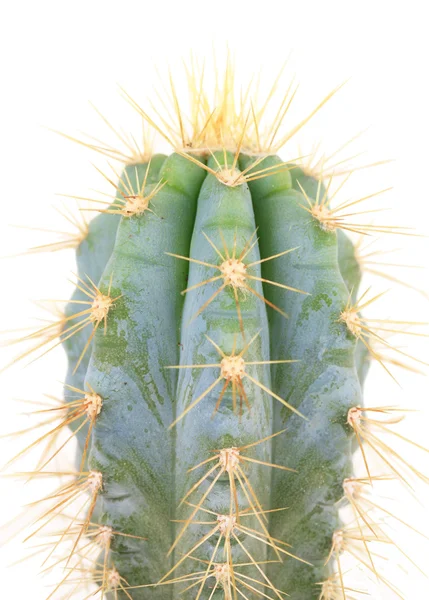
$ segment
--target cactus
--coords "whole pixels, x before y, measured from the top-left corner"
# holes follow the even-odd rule
[[[345,582],[344,555],[348,553],[384,586],[396,591],[387,578],[376,570],[370,545],[386,542],[387,533],[372,516],[363,484],[411,471],[408,463],[377,437],[377,427],[388,431],[402,416],[392,408],[363,409],[362,390],[370,359],[376,359],[390,373],[389,361],[375,345],[392,351],[382,329],[398,331],[399,323],[367,325],[360,310],[377,299],[358,291],[362,272],[350,234],[387,233],[386,226],[355,225],[347,214],[362,197],[332,210],[334,174],[313,172],[295,158],[284,162],[276,153],[310,118],[305,119],[282,138],[275,137],[289,99],[284,100],[272,126],[262,131],[262,108],[233,104],[233,72],[228,64],[223,87],[218,84],[213,107],[199,87],[199,75],[191,76],[191,133],[187,134],[174,87],[173,105],[178,127],[152,116],[127,97],[144,119],[174,146],[172,155],[142,156],[127,163],[114,185],[115,195],[91,222],[86,237],[77,245],[77,286],[61,320],[25,338],[51,343],[57,327],[69,361],[60,421],[50,434],[69,426],[77,437],[76,472],[50,496],[51,510],[42,516],[42,526],[82,497],[77,513],[56,544],[72,540],[65,562],[88,560],[87,545],[95,554],[94,565],[86,570],[108,598],[171,600],[186,596],[197,600],[279,598],[336,600],[359,597]],[[371,473],[366,445],[377,453],[386,473]],[[362,453],[364,476],[354,475],[352,451]],[[352,509],[351,525],[345,525],[339,516],[341,502]],[[42,475],[54,457],[47,457],[34,475]],[[396,363],[413,357],[400,349]],[[61,583],[66,585],[75,568],[67,570]]]

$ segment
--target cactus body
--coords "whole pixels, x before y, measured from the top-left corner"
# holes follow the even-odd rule
[[[283,163],[276,152],[293,133],[274,144],[286,101],[265,137],[258,127],[265,108],[238,109],[231,96],[234,76],[227,66],[224,87],[216,86],[216,108],[211,110],[195,72],[190,75],[192,136],[188,137],[173,85],[174,114],[179,117],[177,127],[161,119],[166,132],[129,98],[130,102],[176,149],[170,156],[158,155],[125,165],[116,186],[116,199],[92,221],[77,250],[77,286],[66,308],[61,336],[69,361],[61,426],[73,428],[78,445],[74,481],[48,498],[57,502],[51,510],[57,516],[83,493],[89,496],[58,541],[56,547],[78,530],[67,566],[75,553],[80,570],[80,538],[91,537],[96,556],[91,576],[111,600],[175,600],[184,596],[197,600],[280,600],[287,594],[295,600],[348,600],[355,597],[344,583],[340,557],[348,552],[392,591],[396,590],[375,570],[367,544],[389,540],[379,524],[370,519],[364,485],[373,484],[365,452],[368,445],[391,474],[401,479],[402,469],[427,480],[371,432],[371,423],[384,431],[399,421],[393,408],[363,409],[362,390],[371,357],[385,366],[383,355],[371,345],[394,349],[381,335],[404,322],[370,319],[372,331],[361,316],[361,309],[374,301],[360,302],[361,263],[346,231],[374,233],[373,226],[350,225],[330,205],[332,181],[293,161]],[[355,478],[351,456],[357,448],[362,453],[366,477]],[[358,532],[343,527],[340,510],[347,500]],[[370,196],[343,204],[346,209]]]
[[[193,556],[212,563],[221,559],[217,534],[198,546],[208,526],[191,524],[167,559],[167,553],[181,528],[172,521],[201,518],[202,513],[175,507],[201,477],[201,471],[187,471],[211,455],[213,449],[244,446],[287,428],[286,432],[256,447],[251,453],[254,460],[294,468],[298,473],[249,462],[245,471],[258,500],[248,491],[238,488],[236,500],[240,511],[283,509],[269,514],[267,529],[271,535],[294,546],[293,556],[262,569],[279,590],[293,591],[296,600],[314,597],[317,582],[327,577],[326,561],[333,533],[339,524],[336,502],[342,497],[342,480],[351,474],[351,439],[346,422],[347,410],[360,402],[360,389],[354,355],[356,344],[338,317],[347,300],[351,282],[358,284],[359,271],[344,242],[339,248],[336,235],[326,232],[299,207],[303,200],[297,180],[314,199],[318,182],[297,169],[231,188],[177,154],[152,162],[149,182],[167,181],[153,201],[153,212],[129,217],[103,214],[94,220],[89,237],[78,252],[80,276],[89,275],[99,288],[119,298],[109,312],[107,329],[97,331],[91,348],[74,373],[74,365],[88,339],[87,331],[66,341],[70,362],[68,384],[84,390],[89,386],[103,399],[103,408],[95,423],[90,445],[89,468],[103,473],[103,486],[97,506],[97,520],[129,536],[112,541],[111,561],[130,586],[153,584],[174,566],[184,552],[198,545]],[[243,251],[247,243],[246,264],[255,263],[251,274],[307,293],[296,293],[255,279],[250,283],[256,294],[228,286],[211,301],[219,286],[218,280],[198,286],[215,274],[206,266]],[[219,349],[227,355],[241,352],[254,337],[244,361],[266,363],[246,367],[263,388],[244,380],[245,401],[238,390],[224,389],[225,377],[214,387],[219,371],[201,366],[220,363]],[[279,555],[268,543],[249,537],[243,548],[233,540],[232,559],[236,562],[264,561]],[[204,500],[203,508],[219,515],[232,512],[229,476],[224,473]],[[133,598],[176,598],[181,589],[178,583],[133,590]],[[120,181],[143,179],[147,165],[128,166]],[[184,561],[169,578],[183,576],[191,570]],[[261,519],[251,514],[245,526],[258,531]],[[265,390],[270,390],[306,416],[296,414]],[[259,261],[293,248],[294,252],[263,263]],[[207,164],[212,168],[226,157],[214,155]],[[276,157],[264,159],[263,168],[281,162]],[[205,495],[214,477],[204,481],[199,493]],[[240,165],[244,171],[253,160],[242,155]],[[181,418],[196,398],[205,396]],[[184,304],[181,290],[197,286],[186,294]],[[211,590],[203,590],[200,598],[208,598]],[[79,288],[72,299],[83,299]],[[270,361],[299,360],[272,365]],[[226,155],[230,167],[234,155]],[[226,592],[218,589],[214,599]],[[82,446],[85,432],[79,434]],[[239,314],[235,296],[239,295]]]

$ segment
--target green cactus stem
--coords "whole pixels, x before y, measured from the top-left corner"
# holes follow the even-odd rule
[[[214,107],[200,88],[201,75],[190,74],[191,117],[184,117],[173,85],[172,103],[178,126],[161,117],[161,126],[128,96],[129,103],[175,148],[171,156],[154,155],[150,161],[126,165],[115,187],[117,195],[90,224],[87,237],[77,246],[77,286],[65,311],[61,336],[69,361],[62,426],[72,427],[78,442],[74,483],[58,489],[53,510],[55,516],[82,494],[89,496],[72,520],[77,536],[70,524],[56,545],[73,536],[74,542],[66,561],[81,560],[80,543],[86,536],[97,557],[92,573],[104,596],[116,600],[175,600],[187,597],[197,600],[281,600],[287,594],[294,600],[353,600],[343,579],[342,556],[348,552],[385,587],[395,588],[374,569],[368,544],[386,542],[385,532],[359,509],[363,483],[373,484],[366,452],[369,445],[392,476],[400,473],[389,461],[389,453],[409,472],[410,465],[378,440],[371,427],[387,430],[402,419],[390,408],[363,409],[362,390],[371,357],[383,361],[371,346],[375,341],[394,351],[382,332],[397,332],[402,321],[365,320],[360,311],[378,298],[360,293],[361,267],[349,232],[366,233],[385,232],[387,227],[349,223],[348,206],[368,200],[369,196],[332,208],[331,183],[295,159],[283,163],[277,152],[324,104],[331,94],[304,120],[276,141],[288,102],[284,98],[272,125],[262,128],[265,104],[258,108],[245,98],[235,101],[233,71],[227,66],[224,82],[216,86]],[[360,536],[351,535],[340,517],[341,505],[347,500]],[[354,479],[353,453],[357,448],[363,457],[365,478]]]
[[[339,270],[336,234],[326,232],[301,209],[302,194],[293,189],[289,171],[232,186],[178,155],[172,155],[162,166],[158,179],[168,182],[153,198],[153,212],[121,217],[109,259],[97,287],[118,299],[109,309],[107,330],[97,330],[84,383],[102,398],[102,408],[92,431],[89,468],[103,475],[97,518],[127,536],[112,542],[111,561],[130,586],[172,581],[176,584],[133,590],[133,598],[174,598],[180,592],[179,579],[190,570],[181,556],[192,550],[192,558],[211,563],[220,562],[219,530],[200,544],[207,532],[203,511],[238,518],[237,533],[232,530],[231,561],[260,563],[280,557],[283,562],[262,569],[277,590],[293,589],[296,598],[306,598],[315,591],[315,583],[328,575],[324,566],[334,531],[339,525],[336,503],[342,495],[342,480],[351,474],[351,436],[346,423],[348,409],[360,403],[360,390],[354,359],[355,341],[339,318],[349,293]],[[284,429],[288,431],[254,447],[241,475],[221,473],[200,482],[202,469],[188,470],[208,458],[215,449],[244,447]],[[218,153],[208,161],[208,170],[222,162],[224,173],[240,173],[234,155]],[[294,551],[286,553],[270,536],[293,545]],[[239,163],[245,174],[254,160],[243,155]],[[263,169],[281,163],[277,158],[264,159]],[[188,498],[177,512],[176,507],[183,497]],[[173,527],[176,520],[186,524]]]

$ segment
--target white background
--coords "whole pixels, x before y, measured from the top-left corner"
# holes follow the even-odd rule
[[[347,189],[351,198],[394,185],[383,204],[393,210],[376,217],[382,222],[413,226],[428,236],[429,199],[427,187],[429,123],[428,114],[429,100],[427,58],[429,51],[425,2],[295,2],[170,2],[28,1],[16,0],[0,8],[1,105],[0,116],[1,188],[0,257],[10,256],[55,238],[37,231],[24,230],[13,226],[62,229],[64,223],[51,207],[62,203],[57,194],[88,195],[89,188],[106,189],[91,162],[105,169],[106,160],[47,131],[47,127],[78,135],[80,131],[106,137],[106,129],[88,104],[89,99],[124,130],[135,130],[139,121],[117,92],[120,83],[143,103],[156,81],[154,64],[163,70],[168,62],[180,82],[180,59],[188,57],[191,49],[197,56],[224,55],[227,45],[236,53],[239,74],[244,82],[261,65],[268,82],[292,51],[287,77],[295,74],[301,85],[295,109],[297,118],[312,109],[329,90],[350,77],[350,81],[306,130],[303,142],[323,140],[326,148],[335,148],[368,125],[372,127],[355,144],[349,153],[366,152],[355,164],[393,157],[394,163],[355,174]],[[74,267],[72,251],[0,260],[0,331],[31,326],[31,317],[42,314],[28,299],[66,299],[72,290],[67,278]],[[17,365],[1,375],[2,433],[25,427],[27,422],[15,415],[26,408],[14,399],[39,400],[44,393],[60,395],[65,369],[64,357],[60,349],[25,369]],[[421,444],[428,444],[427,425],[429,418],[427,379],[397,370],[400,388],[379,368],[374,367],[366,390],[368,402],[374,405],[401,404],[421,411],[418,415],[411,415],[401,430]],[[48,594],[37,574],[37,558],[8,567],[22,556],[21,545],[9,540],[0,554],[0,589],[5,598],[41,600]],[[427,321],[429,301],[419,294],[382,280],[368,278],[375,292],[391,290],[372,312],[382,318]],[[395,556],[386,567],[407,600],[428,598],[429,582],[407,563],[406,558]],[[385,260],[425,266],[428,255],[428,240],[385,235],[378,245],[384,249],[397,248],[398,252]],[[22,483],[0,478],[0,522],[8,522],[21,513],[20,506],[35,498]],[[424,532],[429,533],[428,489],[416,486],[420,507],[399,489],[397,512]],[[422,569],[429,573],[429,541],[403,530],[397,534],[405,551],[416,557]],[[410,283],[429,290],[426,270],[398,269],[395,273]],[[1,464],[18,452],[24,439],[10,438],[1,441]],[[404,339],[415,356],[429,360],[425,339]],[[429,474],[429,455],[411,450],[407,455],[415,466]],[[0,349],[2,365],[14,358],[16,347]],[[0,530],[6,541],[20,527],[21,521]],[[19,462],[20,470],[31,469],[31,460]],[[383,590],[379,597],[385,599],[393,597]],[[13,338],[15,334],[3,334],[2,339]]]

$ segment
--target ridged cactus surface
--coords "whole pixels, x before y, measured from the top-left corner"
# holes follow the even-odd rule
[[[318,591],[314,583],[324,580],[333,531],[339,526],[337,502],[342,496],[342,481],[351,474],[351,435],[346,422],[348,409],[360,403],[360,388],[355,358],[356,341],[338,319],[350,292],[341,273],[341,260],[356,279],[360,270],[339,253],[336,235],[326,231],[301,208],[305,200],[298,183],[314,198],[318,183],[295,166],[260,179],[231,186],[180,155],[157,157],[151,162],[145,195],[160,181],[166,182],[150,203],[152,211],[128,216],[99,215],[78,252],[81,278],[88,274],[100,290],[116,300],[108,312],[107,331],[97,330],[91,352],[85,353],[76,371],[75,365],[88,339],[88,331],[66,341],[70,362],[68,386],[95,391],[102,399],[102,409],[94,424],[88,456],[88,469],[104,474],[97,518],[123,533],[149,538],[145,541],[124,537],[112,545],[111,558],[119,572],[132,586],[153,584],[174,568],[164,582],[184,576],[191,568],[181,557],[194,548],[192,556],[208,563],[261,563],[259,590],[293,590],[296,598],[312,598]],[[215,449],[244,447],[268,439],[248,449],[241,472],[213,468],[217,461],[207,462],[211,472],[201,483],[207,467],[188,472],[192,467],[211,458]],[[252,174],[250,156],[216,153],[208,161],[208,168]],[[148,165],[127,166],[118,186],[125,195],[138,194]],[[180,592],[179,583],[133,590],[133,598],[175,598]],[[219,529],[200,544],[213,527],[218,514],[237,520],[237,529],[220,538]],[[281,159],[269,157],[252,170],[274,169]],[[226,590],[220,583],[213,597],[222,597]],[[176,507],[194,487],[188,504]],[[208,598],[213,590],[207,586],[199,597]],[[291,543],[293,551],[284,546],[271,538]],[[78,288],[73,299],[85,296]],[[81,431],[82,448],[87,432]],[[72,302],[68,310],[79,311]]]

